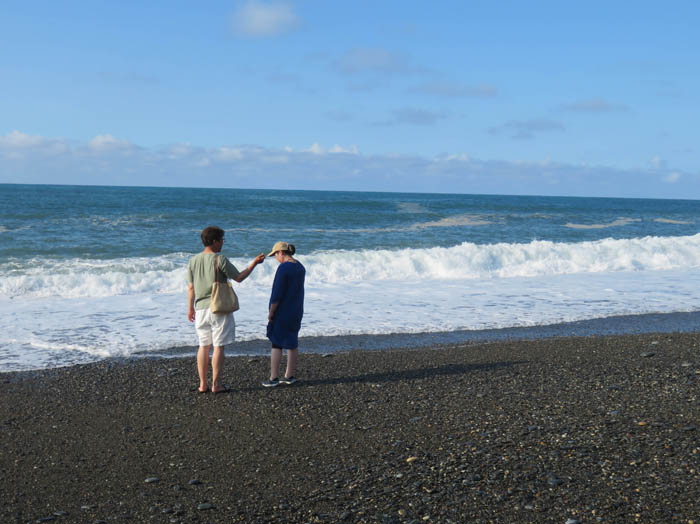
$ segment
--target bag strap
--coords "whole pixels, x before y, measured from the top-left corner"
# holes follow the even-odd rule
[[[219,272],[218,267],[218,255],[215,255],[215,271],[214,282],[219,282],[218,273]]]

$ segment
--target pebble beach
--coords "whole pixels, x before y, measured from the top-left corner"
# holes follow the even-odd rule
[[[238,357],[226,359],[224,381],[231,389],[227,394],[198,394],[194,353],[189,358],[112,360],[64,368],[1,374],[0,522],[121,522],[194,523],[267,522],[430,523],[700,523],[700,387],[700,333],[593,336],[451,344],[419,348],[313,354],[300,353],[297,385],[261,388],[269,366],[268,357]]]

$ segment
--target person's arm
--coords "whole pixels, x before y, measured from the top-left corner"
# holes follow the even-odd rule
[[[195,319],[195,311],[194,307],[195,297],[194,285],[190,282],[188,285],[188,320],[193,323]]]
[[[273,322],[276,310],[284,295],[286,290],[286,275],[282,269],[278,267],[273,283],[270,301],[270,305],[268,315],[268,321]]]
[[[278,306],[278,303],[271,303],[270,306],[268,316],[268,322],[273,322],[275,312]]]
[[[265,258],[265,255],[261,253],[255,258],[247,268],[240,272],[239,272],[237,276],[233,277],[233,280],[240,283],[244,280],[250,275],[257,265],[263,262]]]

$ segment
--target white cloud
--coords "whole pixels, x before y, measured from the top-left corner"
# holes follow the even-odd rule
[[[326,148],[317,143],[313,143],[307,151],[315,155],[334,154],[340,153],[349,154],[359,154],[359,150],[357,145],[353,145],[349,148],[345,148],[337,144],[336,144],[329,149]]]
[[[159,148],[145,148],[106,134],[84,142],[33,136],[16,131],[0,137],[0,183],[38,183],[192,187],[234,187],[243,188],[430,192],[494,194],[521,194],[674,198],[700,198],[700,174],[660,168],[624,170],[601,166],[580,166],[561,164],[554,161],[530,162],[484,161],[465,154],[445,154],[430,158],[415,155],[361,154],[357,145],[326,147],[317,142],[307,149],[269,148],[252,145],[232,145],[205,147],[177,144]],[[63,151],[59,154],[47,154],[47,151]]]
[[[0,137],[0,147],[7,148],[22,148],[20,149],[35,147],[43,144],[47,141],[42,137],[29,135],[16,130],[14,130],[3,137]]]
[[[13,130],[4,136],[0,136],[0,150],[6,158],[13,158],[17,159],[22,158],[27,154],[36,154],[53,156],[63,154],[68,151],[68,144],[59,139],[51,139],[36,135],[30,135],[17,130]]]
[[[345,148],[337,144],[336,144],[331,148],[329,149],[329,153],[336,153],[355,154],[359,154],[359,150],[357,146],[358,145],[353,145],[349,148]]]
[[[132,149],[134,146],[127,140],[116,138],[110,134],[105,134],[96,136],[88,142],[88,148],[94,151],[101,152],[107,151],[126,150]]]
[[[299,23],[299,19],[294,13],[289,5],[285,3],[266,3],[256,0],[252,0],[243,4],[234,11],[232,19],[233,30],[236,35],[248,37],[267,37],[276,36],[295,29]]]
[[[660,156],[656,155],[650,160],[650,163],[653,168],[657,169],[661,168],[665,166],[665,162]]]

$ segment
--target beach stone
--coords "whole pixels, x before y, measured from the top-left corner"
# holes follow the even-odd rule
[[[555,487],[560,485],[564,483],[564,481],[556,476],[555,474],[549,474],[547,477],[547,482],[550,486],[554,486]]]
[[[155,483],[160,481],[160,478],[156,477],[147,477],[144,482],[147,483]]]
[[[200,503],[202,504],[198,504],[197,509],[201,511],[202,510],[207,510],[214,509],[215,507],[213,504],[209,503]]]

